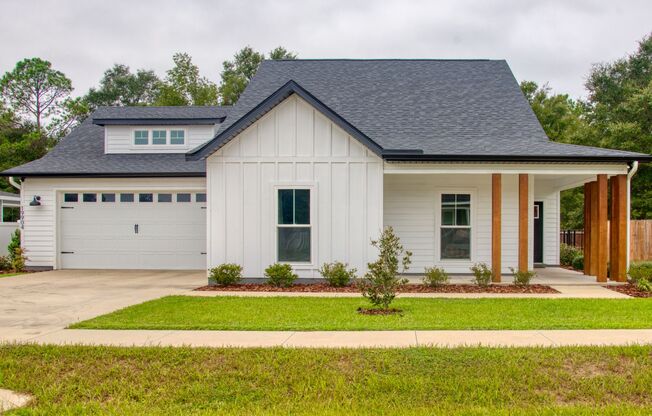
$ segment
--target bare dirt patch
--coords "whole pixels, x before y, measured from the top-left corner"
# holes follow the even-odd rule
[[[357,310],[358,313],[365,315],[402,315],[403,310],[394,308],[385,309],[371,308],[367,308],[359,307]]]
[[[486,287],[482,287],[470,284],[449,284],[437,287],[433,287],[421,284],[409,284],[401,287],[398,291],[400,293],[482,293],[515,294],[554,294],[559,292],[549,286],[543,285],[515,286],[517,285],[490,285]],[[224,286],[211,285],[198,288],[194,290],[201,291],[227,291],[240,292],[244,291],[257,292],[312,292],[345,293],[355,293],[360,292],[359,288],[354,285],[339,287],[333,287],[325,283],[303,284],[297,284],[287,287],[277,287],[265,284],[255,284],[240,284]]]
[[[647,292],[639,290],[636,285],[630,284],[622,285],[615,286],[609,285],[605,287],[611,290],[628,295],[633,297],[644,298],[652,298],[652,292]]]

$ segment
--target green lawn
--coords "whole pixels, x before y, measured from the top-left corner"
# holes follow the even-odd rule
[[[0,278],[7,277],[17,276],[22,275],[27,273],[8,273],[6,274],[0,274]]]
[[[195,329],[218,330],[401,330],[432,329],[582,329],[605,328],[652,328],[652,299],[632,299],[614,300],[592,299],[462,299],[405,298],[397,299],[392,305],[403,310],[402,316],[367,316],[356,313],[357,306],[369,306],[368,302],[361,298],[263,297],[204,297],[170,296],[126,308],[73,325],[72,328],[119,329]]]
[[[480,415],[547,414],[551,415],[648,414],[652,411],[652,347],[515,348],[507,349],[474,348],[446,349],[286,349],[220,349],[21,346],[0,346],[0,387],[36,395],[34,405],[15,413],[24,414],[247,414],[374,414],[471,414]]]

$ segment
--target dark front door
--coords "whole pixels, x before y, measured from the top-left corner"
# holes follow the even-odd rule
[[[543,263],[543,209],[544,209],[542,201],[535,201],[534,206],[534,263]]]

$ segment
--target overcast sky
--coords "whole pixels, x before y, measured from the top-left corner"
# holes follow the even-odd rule
[[[634,51],[639,40],[652,31],[652,0],[561,0],[443,1],[373,0],[367,1],[345,0],[201,1],[133,0],[129,1],[3,0],[0,6],[0,73],[9,70],[22,58],[36,56],[49,60],[72,79],[78,96],[98,82],[104,70],[116,63],[128,64],[132,69],[141,68],[153,69],[161,76],[171,65],[171,55],[179,50],[190,53],[204,75],[217,83],[222,62],[246,44],[265,53],[278,45],[283,45],[303,58],[483,58],[507,59],[518,81],[526,79],[549,84],[556,92],[566,92],[576,97],[584,95],[584,80],[593,63],[611,61]]]

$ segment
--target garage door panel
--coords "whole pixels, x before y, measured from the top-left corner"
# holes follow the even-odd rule
[[[60,256],[62,268],[156,269],[204,269],[206,264],[206,210],[202,209],[203,203],[140,203],[136,202],[126,203],[83,203],[81,197],[77,203],[64,203],[59,212],[60,218]],[[134,229],[137,223],[139,232]]]

